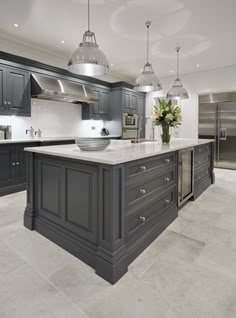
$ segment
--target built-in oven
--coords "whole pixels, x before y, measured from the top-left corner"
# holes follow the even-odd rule
[[[138,127],[138,114],[134,113],[123,113],[123,118],[122,125],[123,129],[136,129],[137,131]]]
[[[138,137],[139,122],[139,117],[137,113],[123,113],[122,116],[122,138],[125,139],[133,139]]]

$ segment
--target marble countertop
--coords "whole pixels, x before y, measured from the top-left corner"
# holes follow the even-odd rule
[[[35,137],[36,138],[31,138],[13,139],[8,139],[0,140],[0,144],[16,143],[39,142],[56,141],[68,140],[72,140],[76,138],[77,137],[73,136],[71,137],[43,137],[39,138]],[[98,136],[101,138],[118,138],[121,136],[115,135],[111,135],[107,136]]]
[[[149,157],[182,149],[207,143],[215,141],[211,139],[172,139],[169,145],[164,145],[160,142],[156,141],[150,141],[137,144],[132,144],[129,142],[121,140],[120,141],[116,140],[112,141],[108,148],[102,151],[96,152],[89,152],[81,151],[75,144],[71,145],[48,146],[42,147],[37,147],[25,148],[26,151],[48,155],[54,156],[74,159],[93,162],[111,165],[114,165],[132,161]]]

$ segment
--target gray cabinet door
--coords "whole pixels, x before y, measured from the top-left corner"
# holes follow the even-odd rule
[[[0,68],[0,114],[4,113],[5,112],[4,95],[4,68]]]
[[[136,93],[131,93],[130,96],[130,107],[132,111],[137,112],[138,112],[138,97]]]
[[[101,115],[103,119],[110,119],[110,96],[109,91],[105,90],[102,90],[100,93],[100,103],[101,111]]]
[[[141,130],[140,133],[140,137],[143,138],[145,137],[145,96],[138,96],[138,113],[140,117],[140,123],[139,121]]]
[[[15,166],[13,166],[14,160],[14,152],[12,147],[10,146],[12,145],[0,145],[0,188],[3,188],[8,187],[12,184],[15,177],[15,169],[14,171]]]
[[[130,111],[131,97],[130,92],[123,91],[122,97],[123,111],[127,111],[128,112]]]
[[[13,68],[6,68],[6,90],[8,113],[10,114],[26,116],[30,116],[31,103],[30,86],[30,74],[29,72]]]
[[[47,159],[43,157],[39,157],[37,161],[37,186],[38,192],[37,213],[43,217],[65,228],[71,232],[71,235],[76,235],[96,244],[97,240],[97,208],[98,204],[97,191],[97,168],[93,166],[82,164],[75,164],[60,160],[52,159]]]

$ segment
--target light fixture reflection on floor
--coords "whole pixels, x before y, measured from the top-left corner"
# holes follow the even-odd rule
[[[84,33],[82,43],[80,43],[78,48],[74,51],[69,61],[67,68],[70,72],[75,74],[89,76],[100,76],[109,72],[109,64],[105,55],[99,48],[98,43],[97,45],[96,38],[94,32],[90,31],[90,1],[88,0],[88,30]]]

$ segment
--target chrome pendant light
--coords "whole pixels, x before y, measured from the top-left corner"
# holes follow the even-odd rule
[[[88,30],[84,33],[82,43],[80,43],[78,48],[74,51],[69,61],[67,68],[70,72],[75,74],[89,76],[100,76],[109,72],[109,65],[106,57],[104,53],[99,49],[94,32],[90,32],[90,1],[88,0]]]
[[[147,28],[147,63],[144,65],[142,73],[139,75],[135,82],[136,82],[134,88],[136,91],[145,92],[149,92],[158,91],[162,89],[161,83],[155,74],[153,70],[152,66],[149,62],[149,28],[151,24],[151,21],[147,21],[145,24]]]
[[[167,94],[167,98],[170,99],[174,99],[178,98],[183,99],[188,99],[189,97],[187,90],[184,88],[182,83],[180,79],[179,78],[179,52],[181,48],[179,47],[176,48],[177,56],[177,77],[172,87]]]

